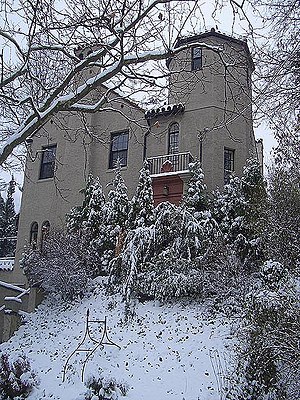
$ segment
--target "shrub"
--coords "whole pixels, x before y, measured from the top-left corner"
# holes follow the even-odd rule
[[[300,367],[299,334],[300,323],[299,312],[299,301],[295,281],[283,265],[270,259],[264,263],[260,270],[259,278],[246,297],[244,326],[240,331],[239,336],[241,347],[238,357],[237,375],[233,386],[226,397],[233,400],[256,399],[260,400],[268,399],[281,400],[299,398],[299,371]]]
[[[182,258],[178,258],[171,253],[165,253],[154,258],[151,263],[147,263],[143,266],[142,271],[138,274],[135,287],[136,294],[140,299],[153,298],[162,301],[168,301],[174,298],[182,298],[186,297],[197,298],[201,297],[203,290],[203,273],[197,261],[190,261]]]
[[[28,397],[33,388],[39,384],[39,380],[35,372],[31,368],[30,364],[28,360],[24,355],[20,355],[13,361],[9,360],[9,355],[6,353],[2,353],[0,357],[0,399],[3,400],[17,399],[15,398],[23,399]]]
[[[89,389],[82,397],[79,397],[75,400],[118,400],[120,396],[126,396],[128,392],[129,388],[127,383],[123,382],[118,382],[115,378],[109,377],[110,378],[105,378],[101,376],[97,377],[93,376],[88,377],[84,385]]]
[[[86,290],[90,273],[87,268],[82,254],[83,250],[81,249],[79,236],[75,234],[70,235],[66,235],[62,232],[53,232],[43,241],[43,245],[41,249],[27,249],[24,254],[21,263],[30,285],[40,287],[47,293],[55,293],[60,295],[63,300],[71,300],[84,294]]]

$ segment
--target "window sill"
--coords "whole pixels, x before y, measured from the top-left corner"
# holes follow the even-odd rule
[[[106,173],[114,173],[116,169],[117,168],[108,168],[106,171]],[[128,165],[121,167],[121,171],[127,170],[128,169]]]
[[[37,182],[47,182],[54,181],[54,177],[50,177],[52,178],[41,178],[43,179],[39,178],[38,178]]]

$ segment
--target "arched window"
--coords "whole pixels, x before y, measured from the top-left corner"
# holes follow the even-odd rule
[[[179,125],[178,123],[174,123],[169,126],[168,146],[168,154],[175,154],[179,152]]]
[[[50,222],[48,221],[44,221],[42,225],[41,234],[41,242],[43,245],[43,242],[48,235],[50,230]]]
[[[50,222],[48,221],[44,221],[42,225],[41,232],[41,239],[40,248],[42,252],[43,248],[44,242],[48,235],[50,230]]]
[[[36,248],[38,235],[38,224],[37,222],[33,222],[31,225],[30,232],[30,244],[35,248]]]

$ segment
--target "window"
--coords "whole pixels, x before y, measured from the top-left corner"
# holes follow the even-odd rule
[[[30,241],[29,241],[33,248],[36,248],[38,235],[38,224],[37,222],[33,222],[31,225],[30,234]]]
[[[111,136],[110,156],[109,159],[109,168],[111,169],[115,167],[118,159],[122,167],[127,165],[128,146],[128,142],[129,136],[128,131],[122,131],[124,132],[113,133]]]
[[[41,250],[43,247],[44,241],[47,237],[49,233],[50,229],[50,222],[48,221],[44,221],[42,225],[41,232]]]
[[[49,233],[50,229],[50,222],[48,221],[44,221],[42,225],[41,234],[41,239],[42,241],[46,238]]]
[[[43,147],[42,157],[41,161],[40,174],[39,179],[53,178],[54,174],[55,166],[55,161],[56,151],[57,145],[53,145],[51,146]]]
[[[177,123],[173,123],[175,124],[170,125],[169,129],[168,146],[168,154],[175,154],[179,152],[179,124]]]
[[[226,148],[224,148],[224,182],[225,184],[228,183],[231,175],[234,170],[234,150]]]
[[[192,65],[191,67],[192,71],[199,70],[202,68],[202,48],[198,47],[193,47],[192,50]]]

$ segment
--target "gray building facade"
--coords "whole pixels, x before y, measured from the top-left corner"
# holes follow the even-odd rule
[[[59,114],[54,118],[33,137],[29,147],[26,165],[24,188],[21,207],[16,255],[14,268],[10,270],[0,270],[0,280],[13,285],[8,287],[0,287],[0,300],[4,307],[0,312],[0,340],[6,339],[17,325],[19,309],[34,310],[37,292],[23,293],[21,303],[8,300],[14,292],[13,287],[27,288],[27,283],[19,264],[24,246],[33,241],[40,242],[46,230],[64,228],[65,214],[74,206],[81,204],[82,198],[80,191],[84,186],[89,173],[100,177],[103,187],[107,186],[113,177],[115,162],[118,158],[122,165],[122,173],[128,188],[129,196],[133,195],[138,179],[139,171],[145,158],[149,160],[152,171],[155,202],[167,200],[179,203],[189,176],[188,164],[193,158],[201,161],[208,189],[221,188],[231,171],[240,176],[247,157],[258,157],[261,161],[262,143],[257,148],[253,131],[251,91],[251,75],[254,68],[252,59],[246,42],[212,30],[192,37],[177,39],[176,47],[189,46],[167,61],[170,74],[168,88],[169,94],[167,103],[147,111],[111,90],[109,97],[110,111],[84,115],[75,113]],[[95,90],[94,96],[100,96],[104,88]],[[5,313],[10,308],[12,313]]]

